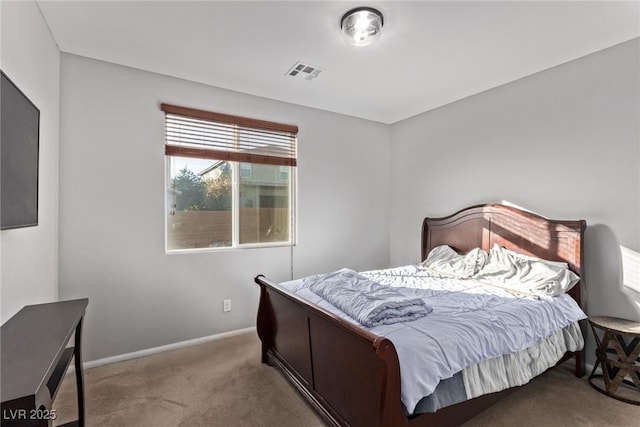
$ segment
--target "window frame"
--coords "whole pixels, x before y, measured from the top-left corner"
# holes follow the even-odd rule
[[[297,154],[297,126],[287,125],[198,110],[161,104],[161,108],[164,112],[189,117],[189,113],[195,112],[196,117],[207,120],[216,121],[215,118],[222,118],[227,124],[236,119],[235,125],[249,128],[256,124],[264,129],[274,130],[278,131],[282,128],[292,133],[293,157],[283,160],[286,164],[267,156],[247,154],[238,159],[230,160],[223,152],[219,159],[215,159],[210,155],[200,156],[198,150],[173,150],[165,137],[165,217],[164,226],[165,254],[181,254],[211,252],[230,251],[242,249],[248,249],[295,246],[297,242]],[[232,175],[231,194],[232,201],[231,214],[232,241],[230,246],[169,249],[169,217],[174,211],[174,202],[171,198],[172,162],[173,157],[190,157],[195,159],[227,161],[231,164]],[[276,179],[280,182],[287,182],[288,210],[288,237],[287,241],[240,243],[240,163],[261,164],[273,166],[279,166]],[[288,174],[287,179],[281,179],[283,166],[288,168]],[[238,141],[238,132],[235,130],[233,138]],[[251,161],[260,158],[260,162]],[[167,127],[165,118],[165,133]]]

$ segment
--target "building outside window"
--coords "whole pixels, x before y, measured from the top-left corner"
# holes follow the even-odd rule
[[[252,164],[250,163],[240,163],[240,178],[249,178],[250,180],[252,173]]]

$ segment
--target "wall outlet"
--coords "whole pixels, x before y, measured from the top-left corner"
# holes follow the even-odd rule
[[[224,300],[223,301],[223,312],[227,312],[231,311],[231,301],[230,299],[226,299]]]

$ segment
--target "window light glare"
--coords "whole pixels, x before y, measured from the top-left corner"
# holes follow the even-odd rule
[[[372,44],[380,37],[383,24],[383,16],[378,10],[366,7],[361,7],[351,10],[344,14],[341,21],[341,30],[344,38],[347,43],[354,46],[366,46]]]
[[[626,247],[620,246],[622,264],[623,280],[623,285],[628,288],[637,292],[640,292],[640,253]]]

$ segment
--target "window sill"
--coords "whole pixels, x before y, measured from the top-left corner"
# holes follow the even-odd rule
[[[240,251],[250,249],[262,249],[266,248],[289,247],[293,247],[297,245],[289,242],[276,242],[267,244],[262,243],[252,244],[245,244],[236,246],[214,247],[184,249],[165,249],[165,255],[199,254],[200,253],[214,253],[221,252]]]

